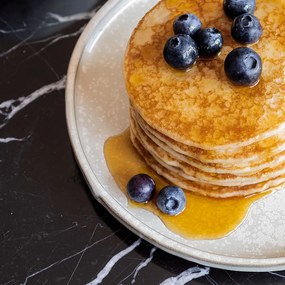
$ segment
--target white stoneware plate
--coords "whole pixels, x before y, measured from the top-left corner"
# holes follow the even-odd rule
[[[90,22],[77,43],[69,67],[66,92],[66,113],[70,137],[77,160],[96,199],[102,203],[110,212],[114,216],[132,231],[162,249],[177,256],[206,265],[220,268],[243,271],[265,271],[285,269],[285,191],[280,191],[259,201],[252,206],[244,222],[238,229],[228,236],[217,240],[187,240],[169,231],[159,219],[151,213],[139,208],[129,208],[126,197],[117,187],[106,165],[103,152],[104,141],[111,136],[119,133],[128,127],[128,100],[124,86],[123,73],[123,61],[124,53],[130,34],[137,23],[150,8],[156,4],[157,0],[109,0]]]

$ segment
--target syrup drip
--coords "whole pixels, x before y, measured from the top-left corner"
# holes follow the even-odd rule
[[[215,239],[223,237],[229,234],[239,226],[245,218],[250,207],[254,202],[271,193],[270,191],[245,197],[223,198],[225,199],[210,198],[194,194],[185,190],[186,200],[186,209],[179,215],[175,216],[171,216],[164,214],[158,210],[155,204],[155,196],[150,202],[143,204],[136,203],[129,200],[129,207],[141,207],[152,212],[159,217],[169,230],[184,237],[194,239]],[[126,190],[126,186],[129,179],[133,176],[139,173],[145,173],[151,176],[156,181],[156,195],[160,189],[168,184],[168,183],[149,168],[133,147],[129,137],[129,129],[121,134],[110,138],[105,142],[104,149],[105,158],[109,169],[119,188],[127,195]]]

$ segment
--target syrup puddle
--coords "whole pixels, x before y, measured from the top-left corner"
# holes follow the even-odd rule
[[[248,197],[239,197],[220,199],[200,196],[185,190],[186,200],[186,208],[179,216],[171,216],[161,213],[157,208],[155,204],[155,196],[150,202],[143,204],[136,203],[129,200],[129,207],[140,207],[152,212],[161,219],[168,229],[184,237],[194,239],[215,239],[223,237],[227,235],[237,228],[245,218],[249,208],[254,202],[271,193],[271,190],[263,193],[252,195]],[[105,142],[104,149],[105,158],[109,169],[119,188],[127,195],[126,190],[126,186],[129,179],[134,175],[141,173],[145,173],[151,176],[156,181],[156,194],[163,187],[167,185],[168,183],[152,171],[145,163],[133,147],[129,137],[129,129],[121,134],[110,138]]]

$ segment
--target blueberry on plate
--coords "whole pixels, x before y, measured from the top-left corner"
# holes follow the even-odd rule
[[[157,198],[156,202],[157,206],[162,212],[167,214],[170,215],[176,215],[180,213],[185,209],[186,203],[186,198],[183,190],[180,188],[176,186],[166,186],[159,192]]]
[[[258,83],[262,70],[262,62],[260,57],[255,51],[250,48],[246,47],[240,47],[231,51],[227,56],[224,63],[224,69],[226,75],[230,81],[237,85],[246,86],[252,86]]]
[[[233,19],[237,16],[245,13],[249,13],[253,14],[255,10],[256,4],[256,0],[224,0],[223,5],[224,11],[226,15],[232,19]]]
[[[262,34],[262,29],[261,25],[259,21],[254,15],[247,13],[236,17],[233,22],[231,30],[231,34],[234,39],[238,42],[244,44],[250,44],[254,43],[258,41]]]
[[[202,25],[201,22],[197,16],[193,14],[185,13],[176,18],[174,22],[173,23],[173,30],[175,34],[186,34],[190,36],[193,36],[197,31],[201,29]]]
[[[223,45],[223,38],[221,33],[218,29],[214,28],[206,28],[201,30],[196,33],[194,38],[198,48],[198,52],[200,57],[209,58],[207,57],[212,57],[216,55],[220,52]]]
[[[135,201],[139,203],[143,203],[149,201],[152,197],[154,193],[155,187],[155,183],[153,179],[149,176],[146,174],[137,174],[130,179],[127,184],[127,191],[130,198],[130,199]]]
[[[189,35],[179,34],[180,35],[175,35],[168,39],[165,45],[163,52],[164,58],[167,63],[171,66],[177,69],[185,70],[193,66],[196,61],[198,57],[198,52],[196,44],[194,41]]]

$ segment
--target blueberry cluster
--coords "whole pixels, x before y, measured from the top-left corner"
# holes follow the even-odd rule
[[[224,0],[223,7],[226,15],[233,19],[231,30],[232,37],[238,42],[242,44],[252,44],[258,41],[262,34],[262,28],[258,19],[253,15],[256,5],[255,0]],[[246,47],[239,47],[229,53],[225,60],[224,66],[225,74],[234,84],[244,86],[254,86],[259,80],[262,69],[262,62],[260,57],[253,49]]]
[[[174,68],[184,70],[191,68],[195,63],[199,57],[204,58],[209,58],[218,54],[222,48],[223,40],[221,32],[215,28],[208,28],[202,29],[202,24],[198,17],[193,14],[186,14],[188,13],[178,16],[173,23],[173,30],[175,35],[168,39],[164,47],[163,55],[167,63]]]
[[[191,68],[195,63],[199,57],[204,58],[210,58],[218,54],[221,50],[223,43],[223,38],[221,32],[215,28],[208,28],[202,29],[202,24],[198,17],[193,14],[186,13],[176,18],[173,24],[174,36],[168,39],[164,47],[163,54],[166,61],[169,65],[177,69],[185,70]],[[225,14],[233,20],[231,31],[231,35],[238,43],[245,44],[253,44],[257,42],[262,34],[262,28],[258,19],[253,14],[256,7],[256,0],[224,0],[223,5]],[[237,85],[248,86],[254,86],[259,80],[262,69],[262,62],[260,56],[252,49],[248,47],[239,47],[230,52],[225,59],[224,67],[225,73],[231,82]]]
[[[158,194],[156,200],[156,204],[159,209],[164,213],[170,215],[176,215],[180,213],[185,209],[186,203],[186,198],[184,193],[182,189],[176,186],[167,186],[163,188]],[[127,191],[130,198],[132,200],[139,203],[143,203],[147,202],[151,200],[154,194],[156,186],[154,181],[149,175],[145,174],[137,174],[130,179],[127,185]]]

